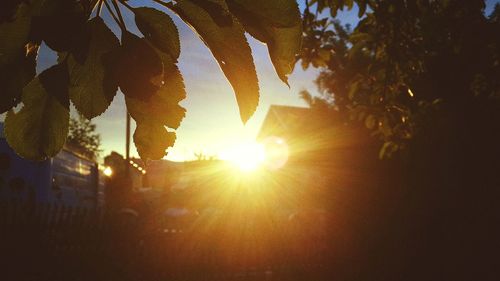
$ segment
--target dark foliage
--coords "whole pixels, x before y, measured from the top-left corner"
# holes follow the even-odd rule
[[[324,69],[316,81],[326,102],[334,102],[334,109],[349,114],[349,119],[361,122],[385,143],[380,156],[389,156],[393,152],[405,148],[408,143],[428,122],[428,116],[434,112],[461,104],[467,104],[477,100],[488,100],[496,104],[500,97],[500,85],[497,78],[500,74],[499,50],[500,46],[500,27],[496,15],[500,9],[498,5],[490,17],[484,16],[484,1],[407,1],[354,1],[360,6],[367,6],[369,12],[363,13],[360,9],[360,22],[352,31],[342,26],[332,18],[324,17],[324,13],[315,14],[311,9],[330,11],[333,16],[338,9],[343,9],[345,4],[352,7],[352,1],[311,1],[311,7],[305,12],[306,32],[301,60],[304,69],[311,65]]]
[[[331,199],[330,205],[338,215],[332,223],[331,242],[340,246],[332,254],[331,277],[336,280],[498,280],[500,273],[496,252],[500,247],[500,210],[497,201],[500,196],[500,126],[499,45],[498,4],[492,16],[484,16],[484,1],[309,1],[311,5],[306,13],[306,32],[302,61],[304,68],[311,64],[323,69],[316,82],[323,96],[313,97],[305,93],[306,100],[327,120],[323,126],[346,126],[343,133],[332,138],[332,143],[346,137],[351,143],[350,149],[331,149],[323,153],[343,163],[333,167],[348,170],[354,179],[339,180],[326,197]],[[335,12],[354,2],[360,7],[361,22],[351,30],[334,21]],[[377,160],[377,150],[384,160]]]

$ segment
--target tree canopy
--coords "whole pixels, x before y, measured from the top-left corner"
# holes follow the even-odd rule
[[[63,147],[68,131],[70,102],[88,120],[105,112],[119,89],[125,96],[128,111],[137,124],[134,140],[140,156],[144,159],[161,159],[165,154],[165,150],[175,143],[175,133],[185,114],[185,110],[178,103],[186,97],[183,78],[176,64],[181,50],[178,30],[170,16],[163,11],[148,7],[133,7],[125,0],[7,0],[0,3],[0,113],[7,112],[5,134],[7,140],[17,153],[26,158],[40,160],[53,156]],[[181,0],[175,1],[151,0],[177,14],[183,21],[194,29],[211,51],[234,90],[242,121],[246,122],[253,114],[259,102],[259,85],[251,51],[245,36],[245,31],[268,46],[270,56],[280,80],[287,83],[287,77],[293,70],[296,56],[300,50],[302,22],[297,3],[293,0],[268,1],[264,0]],[[60,55],[57,64],[36,76],[37,53],[42,42]],[[117,38],[100,15],[102,9],[107,9],[121,29],[121,39]],[[128,9],[134,14],[136,25],[141,34],[135,34],[128,30],[122,16],[121,9]],[[11,110],[20,102],[22,106],[19,111]]]
[[[305,35],[301,57],[302,67],[314,66],[322,69],[316,81],[321,95],[303,94],[313,110],[326,118],[325,126],[340,127],[328,140],[334,145],[321,152],[329,162],[330,187],[321,198],[325,198],[333,213],[331,239],[334,248],[331,266],[332,280],[498,280],[498,267],[491,262],[500,232],[499,192],[500,146],[500,44],[499,5],[490,16],[485,13],[485,1],[433,0],[309,0],[304,17]],[[359,10],[359,23],[351,27],[336,22],[338,11],[353,8]],[[377,160],[376,150],[384,160]]]
[[[360,121],[384,142],[379,155],[385,157],[404,148],[429,125],[444,119],[444,112],[456,111],[453,116],[464,114],[475,115],[471,106],[480,102],[488,104],[498,104],[500,100],[500,4],[496,6],[492,15],[485,15],[485,1],[442,1],[420,0],[411,1],[321,0],[309,0],[304,17],[305,34],[301,62],[304,68],[312,66],[323,69],[316,81],[321,94],[319,99],[309,101],[321,102],[350,120]],[[341,25],[335,18],[339,10],[351,9],[356,5],[358,9],[359,23],[353,27]]]

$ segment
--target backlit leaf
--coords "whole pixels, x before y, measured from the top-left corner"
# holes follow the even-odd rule
[[[55,156],[62,148],[68,135],[69,117],[69,105],[67,99],[67,89],[69,82],[66,66],[62,65],[56,65],[42,73],[24,88],[22,98],[23,106],[17,114],[12,111],[8,112],[5,122],[5,137],[10,146],[22,157],[33,160],[43,160]]]
[[[192,26],[209,48],[234,89],[239,108],[242,121],[246,122],[254,113],[259,101],[259,86],[252,55],[241,24],[234,18],[231,25],[218,25],[209,13],[200,6],[188,0],[177,1],[174,9],[186,23]],[[226,3],[222,0],[209,0],[210,2],[218,4],[222,9],[227,9]]]
[[[168,147],[173,145],[173,140],[175,140],[175,133],[171,132],[166,132],[164,125],[173,129],[177,129],[185,115],[185,110],[178,103],[186,97],[182,76],[170,55],[157,51],[163,65],[163,76],[159,77],[154,81],[159,87],[158,91],[147,101],[130,97],[126,97],[127,108],[130,114],[137,124],[137,128],[133,138],[140,155],[143,159],[150,159],[157,160],[165,156],[165,151]],[[145,134],[149,132],[153,134]]]
[[[250,34],[257,39],[267,44],[271,58],[277,73],[281,80],[288,84],[288,75],[292,73],[296,61],[296,57],[300,50],[302,33],[302,23],[298,6],[295,0],[278,0],[274,1],[262,0],[228,0],[227,2],[230,10],[239,20]]]
[[[122,45],[117,51],[117,59],[114,65],[114,76],[121,90],[126,96],[143,100],[147,100],[158,90],[159,86],[154,84],[154,78],[162,75],[163,68],[162,63],[157,53],[153,48],[144,38],[140,38],[133,34],[125,31],[122,36]]]
[[[275,0],[271,1],[261,0],[229,0],[227,1],[231,11],[234,3],[244,8],[249,13],[254,15],[259,18],[258,20],[277,27],[294,27],[300,20],[300,11],[295,0]]]
[[[82,53],[86,53],[88,45],[89,34],[86,29],[87,14],[79,1],[57,0],[36,0],[32,6],[31,11],[33,15],[33,20],[32,29],[30,33],[30,37],[33,41],[38,43],[43,40],[51,49],[60,52],[69,51],[76,54],[78,59],[82,62]]]
[[[27,43],[30,30],[31,19],[27,16],[26,5],[19,5],[19,7],[14,20],[13,21],[4,23],[0,25],[0,67],[3,67],[11,63],[16,60],[20,51],[24,50],[24,47]]]
[[[67,63],[70,77],[70,83],[69,92],[71,100],[79,112],[83,114],[86,118],[90,119],[103,113],[108,107],[112,101],[117,91],[117,85],[110,76],[110,67],[106,65],[103,57],[120,46],[118,40],[101,18],[95,17],[88,23],[92,32],[92,36],[90,43],[89,51],[83,64],[78,63],[75,59],[73,55],[69,56]]]
[[[175,65],[173,64],[166,70],[163,84],[149,100],[144,100],[128,97],[126,97],[127,107],[132,117],[138,122],[146,122],[152,120],[174,129],[178,128],[185,114],[185,109],[178,104],[186,97],[186,93],[184,89],[184,83],[181,74]]]
[[[3,87],[0,93],[0,113],[6,112],[19,103],[22,95],[23,88],[32,80],[36,73],[35,69],[36,65],[36,54],[39,47],[33,47],[26,51],[22,50],[15,61],[8,65],[0,69],[0,83]]]
[[[190,0],[193,4],[197,5],[208,13],[212,18],[217,25],[222,26],[229,26],[233,24],[233,17],[229,11],[223,7],[224,3],[219,1],[194,0]]]
[[[173,146],[176,138],[175,133],[169,132],[166,129],[161,123],[151,122],[152,123],[139,123],[138,124],[133,136],[134,142],[140,157],[143,159],[148,159],[157,160],[161,159],[165,156],[167,148]]]
[[[185,114],[185,109],[180,106],[179,102],[183,100],[186,96],[183,79],[181,74],[175,64],[173,59],[167,54],[162,53],[158,51],[160,57],[164,67],[163,76],[158,78],[155,82],[158,86],[158,90],[153,94],[149,100],[143,100],[130,97],[126,97],[127,107],[132,117],[139,123],[149,122],[153,121],[174,129],[178,128]]]
[[[146,39],[152,43],[157,48],[166,53],[170,54],[173,58],[177,59],[180,54],[180,43],[178,30],[170,16],[165,13],[152,8],[144,7],[134,8],[135,19],[137,26]]]

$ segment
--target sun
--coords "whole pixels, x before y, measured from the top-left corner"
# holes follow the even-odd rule
[[[246,142],[234,146],[224,151],[220,155],[220,159],[228,161],[240,170],[245,172],[249,172],[257,170],[261,166],[265,160],[266,156],[265,149],[263,145],[256,142]]]

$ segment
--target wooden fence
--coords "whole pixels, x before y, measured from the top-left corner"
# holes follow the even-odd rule
[[[145,281],[182,280],[325,280],[327,269],[324,265],[327,258],[322,251],[297,253],[293,248],[299,243],[286,234],[287,230],[268,236],[273,238],[259,238],[250,243],[243,238],[238,241],[232,241],[239,230],[221,227],[203,228],[189,228],[181,224],[174,231],[160,228],[151,221],[145,221],[122,215],[116,215],[100,210],[93,210],[53,205],[31,205],[10,202],[0,204],[0,275],[3,280],[62,280]],[[315,245],[303,245],[303,248],[313,249]]]

